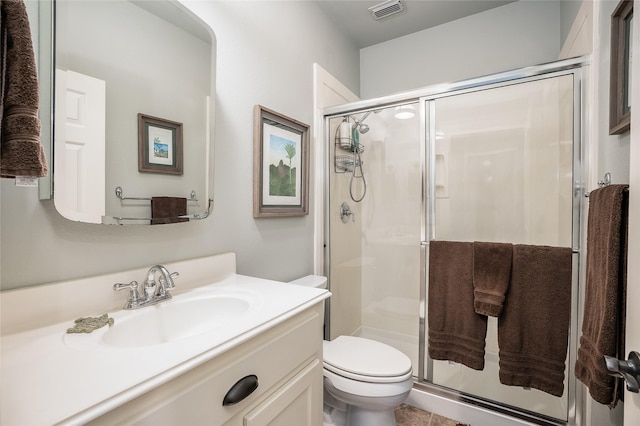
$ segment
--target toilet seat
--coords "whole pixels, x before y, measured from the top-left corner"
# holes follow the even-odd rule
[[[340,376],[366,383],[393,383],[402,382],[412,377],[412,368],[410,359],[397,349],[377,341],[351,336],[341,336],[329,342],[323,341],[323,352],[324,368]]]

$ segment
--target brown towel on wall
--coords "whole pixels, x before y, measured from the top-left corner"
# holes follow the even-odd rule
[[[428,333],[429,357],[436,360],[448,360],[461,363],[475,370],[482,370],[484,366],[485,341],[487,326],[487,317],[474,312],[473,284],[473,243],[465,242],[431,241],[429,247]]]
[[[0,72],[0,177],[26,176],[37,177],[46,176],[48,169],[43,147],[40,143],[40,122],[37,114],[39,99],[37,74],[28,18],[25,5],[23,0],[1,0],[0,5],[0,60],[2,64]]]
[[[562,396],[564,389],[565,362],[567,353],[571,306],[572,264],[572,248],[522,245],[514,245],[513,250],[512,278],[502,314],[498,321],[499,371],[500,383],[507,385],[535,388],[556,396]]]
[[[151,224],[153,225],[175,223],[188,221],[188,218],[183,218],[179,217],[187,214],[187,198],[159,196],[161,197],[152,197],[151,202],[151,218],[152,216]]]
[[[586,283],[583,324],[575,370],[576,377],[588,387],[591,397],[598,402],[614,408],[623,395],[623,380],[609,375],[604,359],[604,355],[612,356],[619,359],[625,359],[624,338],[625,334],[626,274],[627,234],[628,210],[628,185],[610,185],[591,192],[589,198],[589,211],[587,237]]]
[[[512,244],[503,243],[481,242],[474,242],[473,247],[473,270],[474,304],[475,312],[479,314],[488,316],[499,317],[502,311],[504,302],[511,276],[511,269],[513,248]]]

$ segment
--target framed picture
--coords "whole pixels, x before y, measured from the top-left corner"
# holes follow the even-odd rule
[[[253,214],[255,218],[266,217],[299,216],[308,214],[309,147],[309,126],[300,122],[259,105],[255,105],[254,110],[254,203]]]
[[[159,173],[179,175],[183,175],[183,142],[182,123],[175,122],[138,113],[138,168],[139,172]]]
[[[633,0],[621,0],[612,14],[611,23],[611,54],[610,95],[610,123],[609,135],[626,133],[630,129],[631,87],[631,68],[632,58],[630,54],[631,50],[631,40],[633,21]]]

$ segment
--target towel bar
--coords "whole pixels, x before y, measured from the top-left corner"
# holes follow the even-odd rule
[[[122,201],[134,201],[132,200],[141,201],[150,201],[153,199],[150,197],[124,197],[123,194],[123,190],[119,185],[115,190],[115,194],[117,198],[118,198]],[[187,198],[187,201],[195,202],[199,201],[196,195],[196,194],[195,190],[192,190],[190,194],[189,198]]]
[[[213,200],[209,198],[208,203],[207,210],[202,213],[196,213],[184,215],[177,216],[176,218],[180,218],[194,220],[198,220],[207,218],[210,215],[213,202]],[[150,217],[140,217],[136,218],[132,217],[122,217],[116,216],[112,218],[120,225],[122,221],[150,221],[154,219]],[[166,217],[162,219],[167,219]]]

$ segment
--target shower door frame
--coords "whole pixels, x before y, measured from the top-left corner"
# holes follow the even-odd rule
[[[575,364],[578,345],[579,312],[578,301],[582,299],[580,289],[584,274],[584,254],[580,251],[585,225],[581,219],[585,208],[585,187],[584,178],[587,174],[585,158],[586,133],[584,129],[585,74],[584,69],[590,62],[589,55],[504,72],[452,83],[439,84],[403,93],[326,108],[324,112],[325,144],[330,145],[330,119],[349,114],[354,114],[418,102],[420,119],[421,193],[420,297],[418,352],[419,367],[414,387],[456,401],[521,419],[549,425],[580,424],[583,388],[579,386],[570,366]],[[552,418],[519,408],[513,407],[432,384],[433,367],[426,350],[426,337],[428,249],[429,242],[435,238],[435,121],[436,117],[435,104],[437,99],[555,77],[573,74],[573,183],[572,216],[573,281],[572,286],[570,340],[568,350],[568,370],[567,421]],[[330,160],[327,149],[324,164],[324,248],[324,273],[329,278],[331,269],[330,214],[330,195],[329,190]],[[328,335],[330,326],[330,300],[326,309],[325,321]]]

